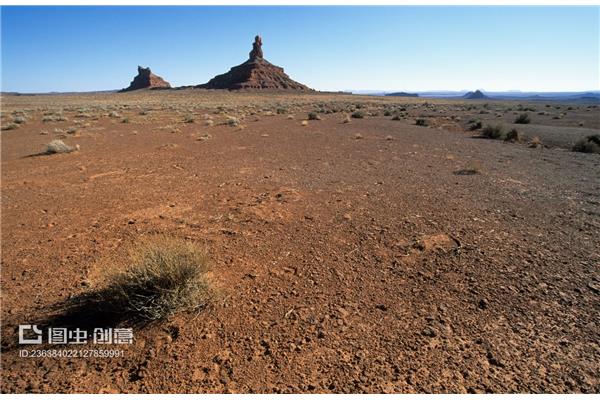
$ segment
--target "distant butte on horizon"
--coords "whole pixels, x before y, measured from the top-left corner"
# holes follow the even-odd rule
[[[159,76],[152,73],[149,67],[145,68],[138,65],[138,75],[134,77],[133,81],[130,83],[129,87],[120,90],[120,92],[125,92],[142,89],[167,89],[171,88],[171,84]]]
[[[242,89],[275,90],[285,90],[314,91],[307,86],[293,80],[285,73],[283,68],[277,66],[272,64],[263,58],[262,43],[262,38],[258,35],[254,39],[253,47],[246,62],[231,68],[229,72],[216,76],[205,84],[195,86],[196,88],[211,89],[244,90]]]

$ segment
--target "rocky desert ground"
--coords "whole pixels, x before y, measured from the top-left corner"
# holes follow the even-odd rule
[[[600,392],[600,155],[571,151],[578,140],[600,133],[599,105],[579,103],[450,100],[313,93],[243,93],[188,89],[70,95],[2,96],[1,170],[2,226],[2,392],[141,392],[294,393],[397,392]],[[122,357],[21,357],[21,349],[95,349],[101,345],[18,345],[18,325],[58,323],[69,300],[100,287],[109,261],[120,262],[128,245],[157,233],[196,243],[207,250],[214,297],[201,311],[179,313],[166,320],[135,327],[132,345],[103,345],[123,350]],[[481,137],[488,124],[513,133],[513,141]],[[47,154],[47,143],[60,139],[72,153]],[[90,308],[76,321],[88,326],[98,314]],[[524,113],[530,123],[513,123]]]

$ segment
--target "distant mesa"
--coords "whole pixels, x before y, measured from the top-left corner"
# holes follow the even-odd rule
[[[468,99],[488,99],[489,97],[487,96],[479,90],[474,91],[476,92],[469,92],[464,95],[463,98]]]
[[[396,93],[389,93],[385,94],[385,96],[404,97],[418,97],[420,96],[416,93],[398,92],[394,92]]]
[[[120,92],[125,92],[142,89],[164,89],[171,88],[170,82],[165,81],[162,77],[156,75],[151,72],[150,68],[144,68],[138,65],[138,75],[134,77],[133,81],[130,83],[129,87],[120,90]]]
[[[211,89],[225,89],[232,90],[255,89],[292,90],[309,91],[313,90],[306,86],[291,79],[288,75],[284,73],[284,69],[272,64],[263,58],[262,39],[260,36],[256,36],[252,49],[249,54],[249,59],[244,63],[234,67],[228,72],[215,77],[205,84],[197,85],[196,88]]]

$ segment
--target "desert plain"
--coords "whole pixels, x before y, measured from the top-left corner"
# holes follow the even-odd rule
[[[186,89],[67,95],[2,95],[1,171],[2,307],[2,392],[99,392],[103,393],[214,392],[218,393],[595,392],[600,392],[600,155],[571,151],[577,140],[600,133],[600,116],[598,104],[383,97],[325,93],[237,92]],[[118,347],[125,352],[118,358],[20,357],[17,326],[60,320],[62,304],[101,285],[108,260],[122,260],[128,245],[156,233],[196,243],[207,250],[214,296],[206,308],[135,328],[134,344]],[[494,140],[480,134],[487,125],[518,130],[518,141]],[[63,154],[45,154],[46,144],[58,139],[77,150]],[[520,114],[528,114],[529,124],[514,124]],[[33,348],[57,348],[44,343]]]

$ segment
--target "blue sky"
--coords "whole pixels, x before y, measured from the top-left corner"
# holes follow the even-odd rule
[[[265,58],[282,67],[294,79],[318,90],[403,90],[408,91],[481,89],[488,90],[571,91],[600,89],[600,7],[393,7],[389,6],[367,7],[129,7],[106,6],[102,7],[1,7],[2,90],[28,92],[106,90],[126,87],[135,74],[137,65],[147,66],[176,86],[202,83],[246,60],[255,34],[262,34]]]

